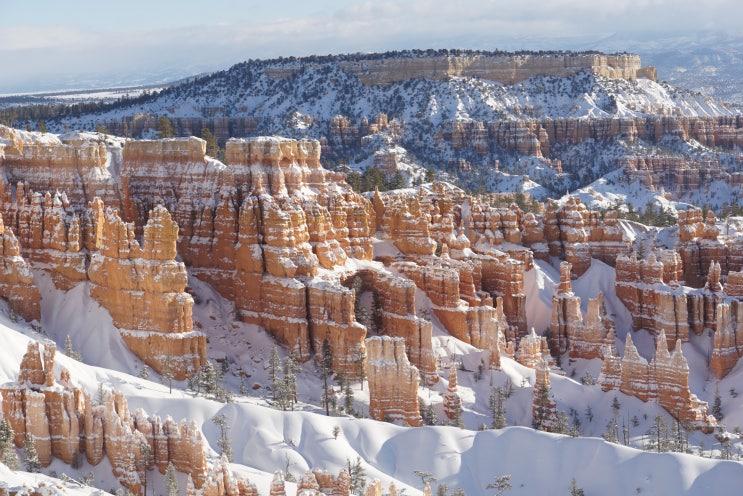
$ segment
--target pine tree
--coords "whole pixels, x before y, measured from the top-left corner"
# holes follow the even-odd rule
[[[505,409],[503,403],[503,399],[504,393],[503,388],[499,387],[497,388],[492,388],[488,404],[492,419],[491,428],[494,429],[503,429],[507,424],[505,416]]]
[[[47,133],[47,128],[45,123],[44,120],[39,120],[37,124],[37,128],[39,132],[43,133]]]
[[[323,380],[324,388],[322,397],[326,412],[326,416],[329,416],[329,404],[328,383],[328,379],[332,373],[332,356],[328,339],[324,339],[322,343],[321,370],[321,376]]]
[[[80,352],[74,350],[71,339],[70,335],[68,334],[65,341],[64,350],[65,355],[73,359],[78,361],[82,361],[82,356]]]
[[[347,461],[348,472],[350,479],[350,494],[359,495],[363,494],[367,484],[366,477],[366,472],[362,464],[360,457],[357,457],[355,462],[352,464],[349,458]]]
[[[577,486],[576,478],[572,478],[570,488],[570,496],[584,496],[584,490],[581,488]]]
[[[217,442],[217,446],[219,449],[221,455],[231,462],[233,459],[231,440],[228,435],[230,428],[227,422],[227,417],[223,414],[218,414],[212,418],[212,422],[219,426],[220,430],[220,436]]]
[[[12,470],[16,470],[19,465],[18,457],[13,443],[15,434],[11,424],[5,418],[0,421],[0,461]]]
[[[162,139],[167,138],[172,138],[174,135],[174,133],[171,121],[165,116],[160,116],[158,119],[156,129],[158,134],[158,138]]]
[[[354,401],[354,394],[351,385],[351,381],[346,381],[344,391],[344,407],[346,414],[351,415],[356,415],[353,407]]]
[[[221,154],[221,150],[218,145],[217,140],[213,133],[206,127],[201,130],[201,138],[206,141],[206,155],[214,158],[218,158]]]
[[[653,424],[652,424],[646,433],[650,437],[648,445],[646,447],[650,450],[655,450],[658,452],[662,452],[669,451],[670,447],[670,436],[669,430],[662,416],[660,415],[655,415]]]
[[[177,480],[176,471],[172,463],[173,462],[169,462],[167,467],[165,476],[166,478],[167,496],[179,496],[179,489]]]
[[[488,484],[487,489],[496,489],[496,496],[500,496],[506,491],[512,487],[511,480],[511,475],[505,475],[496,477],[493,483]]]
[[[275,345],[272,350],[271,357],[269,363],[269,378],[271,382],[272,398],[275,402],[277,399],[277,390],[279,387],[279,372],[281,367],[281,363],[278,352],[278,349]]]
[[[713,404],[710,413],[718,422],[722,420],[723,417],[722,412],[722,408],[721,397],[719,392],[719,388],[716,388],[714,398]]]
[[[27,472],[37,473],[41,471],[41,464],[39,460],[34,437],[30,433],[26,433],[24,444],[24,463]]]

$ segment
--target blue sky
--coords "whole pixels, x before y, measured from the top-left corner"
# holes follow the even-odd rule
[[[29,2],[0,0],[0,93],[6,92],[170,80],[201,72],[221,69],[250,58],[268,58],[280,56],[381,51],[412,48],[543,49],[585,49],[616,33],[664,34],[702,30],[725,31],[737,34],[743,14],[743,3],[731,0],[611,0],[521,0],[408,0],[394,1],[344,0],[291,1],[207,0],[129,0],[125,2],[107,2],[99,0],[36,0]]]

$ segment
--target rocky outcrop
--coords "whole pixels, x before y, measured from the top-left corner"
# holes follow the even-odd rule
[[[461,422],[462,408],[462,401],[458,393],[457,380],[457,370],[453,363],[449,370],[449,376],[447,390],[443,398],[443,406],[444,412],[450,421]]]
[[[1,386],[2,416],[10,422],[15,432],[14,443],[20,448],[28,434],[34,439],[41,464],[47,467],[55,457],[69,464],[78,463],[83,453],[90,465],[99,465],[106,456],[119,483],[136,495],[144,494],[145,471],[157,468],[163,475],[171,462],[178,471],[186,473],[194,489],[200,489],[203,496],[220,496],[257,495],[256,488],[245,479],[234,477],[224,462],[209,463],[207,459],[208,448],[196,422],[184,420],[176,422],[169,416],[163,421],[157,416],[148,416],[141,408],[132,414],[122,393],[112,390],[100,389],[96,401],[92,402],[90,394],[74,383],[66,369],[60,371],[59,380],[55,382],[54,369],[55,344],[46,340],[42,352],[38,342],[31,342],[21,362],[18,382]],[[336,478],[329,476],[322,479],[328,488],[342,488],[347,480],[342,473]]]
[[[404,339],[406,355],[421,373],[424,380],[427,384],[431,385],[438,381],[438,375],[432,342],[432,326],[431,322],[417,316],[415,305],[416,286],[413,281],[384,272],[373,273],[372,287],[378,299],[381,317],[381,327],[387,336]]]
[[[613,324],[606,316],[603,306],[603,294],[599,293],[597,298],[589,299],[585,322],[580,309],[581,299],[572,292],[571,271],[570,262],[561,262],[560,267],[560,281],[557,291],[552,300],[552,317],[550,325],[550,350],[555,357],[568,351],[570,360],[598,358],[602,356],[604,347],[613,345],[615,336]]]
[[[387,85],[394,82],[417,78],[445,80],[451,77],[475,77],[507,84],[513,84],[536,76],[549,75],[557,77],[564,77],[586,70],[610,78],[634,79],[640,77],[655,79],[655,70],[651,67],[642,67],[639,56],[631,54],[618,54],[610,55],[590,53],[565,54],[556,52],[543,54],[532,53],[456,54],[418,54],[414,56],[379,58],[368,58],[344,60],[338,63],[343,69],[357,76],[366,85]],[[295,73],[306,64],[291,64],[281,63],[266,66],[264,70],[274,79],[282,79]]]
[[[681,422],[687,421],[696,429],[710,430],[716,423],[715,419],[708,414],[708,404],[699,400],[689,389],[689,367],[681,349],[681,341],[677,339],[673,352],[669,352],[669,348],[664,331],[659,332],[656,342],[655,356],[650,363],[639,354],[631,339],[631,335],[627,334],[624,356],[618,366],[618,359],[607,347],[605,360],[599,380],[603,390],[607,391],[618,388],[622,393],[639,398],[643,401],[655,401]],[[619,380],[617,380],[617,369],[619,369]]]
[[[169,372],[179,381],[187,377],[202,367],[206,356],[206,336],[193,330],[192,309],[193,299],[186,291],[187,275],[184,264],[175,261],[178,227],[164,207],[158,206],[152,210],[144,231],[142,246],[135,239],[133,226],[122,221],[115,210],[107,209],[103,217],[102,236],[99,251],[92,254],[88,272],[91,296],[109,311],[127,346],[146,363],[160,373]]]
[[[539,359],[535,365],[535,384],[533,390],[532,415],[533,419],[532,425],[539,430],[552,431],[555,425],[557,418],[557,412],[556,405],[550,394],[551,389],[550,384],[550,365],[546,359]]]
[[[28,263],[21,255],[19,243],[12,230],[5,227],[0,216],[0,259],[3,269],[0,273],[0,296],[8,301],[12,312],[28,321],[41,320],[40,305],[41,295],[36,285]]]
[[[532,327],[531,333],[521,338],[519,344],[516,354],[516,360],[521,364],[530,368],[536,368],[538,363],[543,359],[552,365],[554,362],[550,354],[547,338],[543,336],[538,336]]]
[[[710,368],[718,379],[727,375],[735,366],[743,353],[743,294],[743,272],[730,272],[724,289],[726,295],[717,294],[719,303],[717,303],[715,312],[716,322],[712,350],[710,358]]]
[[[410,363],[405,352],[405,341],[401,338],[392,338],[387,336],[367,338],[366,343],[368,358],[368,367],[367,374],[369,386],[370,403],[369,412],[372,419],[406,423],[412,426],[418,426],[422,425],[417,392],[419,381],[419,374],[417,368]]]
[[[664,282],[666,271],[663,263],[657,260],[654,253],[650,254],[646,260],[638,260],[634,252],[629,257],[621,256],[616,259],[616,293],[618,297],[631,313],[633,320],[633,330],[645,329],[654,334],[658,334],[662,331],[674,341],[689,341],[689,323],[694,321],[689,314],[687,295],[675,280],[671,280],[669,285]]]
[[[727,252],[725,244],[717,238],[721,235],[720,229],[716,224],[716,218],[712,212],[708,212],[707,217],[703,219],[701,209],[691,208],[687,210],[678,212],[679,240],[675,248],[681,258],[683,266],[684,280],[686,285],[698,288],[703,287],[712,262],[717,261],[721,266],[721,274],[725,275],[728,271],[727,262]]]

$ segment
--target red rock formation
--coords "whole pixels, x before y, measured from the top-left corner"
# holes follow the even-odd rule
[[[616,281],[615,285],[617,296],[632,314],[634,329],[645,329],[654,334],[663,331],[674,340],[689,341],[689,322],[694,321],[689,318],[687,306],[687,297],[682,288],[674,285],[668,285],[663,282],[665,272],[663,263],[658,261],[652,252],[646,260],[638,261],[634,253],[629,257],[621,256],[616,259]]]
[[[15,204],[8,198],[2,203],[3,215],[10,220],[10,227],[19,234],[19,241],[23,255],[36,267],[42,268],[50,273],[55,284],[59,289],[68,290],[80,282],[86,280],[86,256],[81,241],[83,235],[79,219],[73,210],[65,193],[57,193],[53,196],[48,192],[44,195],[30,191],[26,194],[23,183],[18,183]]]
[[[712,212],[708,212],[707,218],[703,220],[701,209],[691,208],[685,211],[679,211],[679,241],[675,248],[682,260],[685,284],[690,286],[699,288],[703,286],[713,260],[721,263],[721,274],[728,274],[727,266],[726,247],[718,238],[720,230],[716,225],[716,220]]]
[[[327,496],[350,496],[350,488],[351,480],[347,470],[341,470],[336,477],[329,472],[317,469],[312,471],[318,483],[319,490]]]
[[[713,337],[713,345],[710,360],[710,368],[718,379],[724,378],[734,367],[743,353],[743,345],[740,344],[743,337],[743,305],[739,299],[731,298],[718,304],[716,310],[716,330]],[[736,279],[740,278],[740,272],[731,274],[736,274]]]
[[[65,369],[61,370],[59,382],[54,382],[54,363],[55,345],[51,342],[44,343],[44,353],[40,353],[38,342],[31,342],[22,360],[18,383],[1,387],[3,417],[9,420],[16,433],[14,441],[19,448],[29,433],[34,439],[42,466],[48,466],[54,456],[72,465],[84,451],[90,465],[98,465],[107,455],[115,476],[122,485],[137,495],[143,494],[144,469],[151,470],[156,466],[163,474],[169,462],[178,470],[188,473],[197,488],[201,488],[213,473],[219,473],[220,488],[237,487],[239,483],[222,467],[211,468],[207,465],[206,452],[207,447],[195,422],[183,422],[176,424],[169,416],[163,425],[157,416],[149,417],[140,409],[133,416],[128,409],[126,398],[120,392],[100,390],[99,404],[94,405],[88,392],[82,390],[72,382],[69,372]],[[230,493],[221,489],[217,496]],[[152,457],[147,461],[146,453]]]
[[[405,349],[412,363],[420,370],[423,379],[427,384],[432,385],[439,380],[432,345],[432,325],[430,321],[421,318],[416,315],[415,302],[416,285],[413,281],[384,272],[372,273],[373,278],[370,284],[377,295],[381,313],[381,328],[387,336],[403,338],[405,342]]]
[[[452,364],[449,371],[449,379],[446,393],[444,394],[443,401],[443,405],[444,411],[449,420],[459,420],[461,421],[462,409],[462,401],[458,393],[457,384],[457,371],[455,365]]]
[[[530,368],[536,368],[538,363],[542,360],[552,362],[546,337],[542,336],[537,336],[533,327],[530,334],[521,338],[517,352],[517,361],[523,365]]]
[[[535,365],[535,383],[533,391],[533,402],[532,407],[533,425],[540,430],[551,431],[557,418],[557,412],[556,405],[550,395],[550,365],[544,358],[537,361]]]
[[[392,338],[385,336],[376,336],[367,339],[366,344],[368,356],[368,367],[367,374],[369,386],[370,403],[369,412],[371,417],[376,420],[399,421],[412,426],[418,426],[423,425],[419,410],[417,392],[419,380],[418,371],[416,367],[410,364],[405,353],[405,341],[401,338]]]
[[[626,339],[625,354],[618,367],[618,359],[607,349],[605,361],[599,381],[604,392],[617,388],[625,394],[636,397],[645,402],[654,400],[680,421],[688,421],[696,428],[706,430],[717,424],[715,419],[708,414],[708,405],[697,398],[689,389],[689,368],[681,349],[681,341],[677,339],[673,353],[669,353],[669,346],[666,340],[665,332],[661,331],[656,341],[656,354],[650,364],[638,353],[629,333]],[[617,380],[617,369],[619,369],[619,380]]]
[[[92,255],[88,272],[91,296],[109,311],[127,346],[147,364],[160,373],[168,370],[178,381],[190,376],[203,365],[206,354],[206,339],[204,335],[194,331],[191,312],[193,298],[184,291],[187,283],[187,274],[184,264],[175,261],[178,227],[163,206],[154,207],[145,226],[142,248],[134,238],[133,226],[123,222],[115,211],[107,210],[104,218],[100,250]]]
[[[0,297],[7,299],[9,303],[11,311],[28,321],[41,320],[40,307],[41,295],[35,283],[29,266],[20,253],[19,244],[11,229],[6,229],[0,216],[0,258],[3,270],[0,274]]]

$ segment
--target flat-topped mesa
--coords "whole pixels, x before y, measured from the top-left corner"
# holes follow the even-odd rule
[[[21,131],[0,125],[0,138],[10,142],[5,147],[2,162],[3,177],[0,181],[0,191],[3,201],[6,202],[6,194],[18,182],[24,182],[27,190],[42,191],[65,191],[75,206],[82,207],[95,196],[100,196],[113,205],[119,198],[115,179],[108,170],[109,162],[120,153],[120,146],[107,146],[96,134],[72,133],[59,137],[53,134]]]
[[[21,255],[19,243],[12,230],[4,226],[2,217],[0,215],[0,260],[2,264],[2,270],[0,274],[0,297],[5,298],[9,303],[11,311],[28,321],[41,320],[41,312],[40,307],[41,295],[36,285],[29,265]]]
[[[646,402],[651,400],[655,401],[681,422],[687,421],[696,429],[701,429],[706,432],[711,431],[716,424],[715,418],[708,414],[708,403],[699,400],[689,389],[689,368],[681,348],[681,342],[677,340],[670,353],[665,333],[661,331],[657,336],[655,355],[650,364],[639,354],[631,339],[631,335],[627,334],[624,356],[619,365],[618,358],[613,355],[610,348],[606,348],[603,367],[599,380],[602,390],[607,391],[618,388],[625,394],[636,397]]]
[[[418,426],[422,425],[417,392],[419,381],[419,374],[417,368],[408,361],[405,351],[405,340],[401,338],[394,338],[386,336],[376,336],[366,339],[366,345],[368,356],[368,375],[370,403],[369,412],[372,419],[406,423],[412,426]]]
[[[366,85],[388,85],[394,82],[417,78],[444,80],[454,77],[475,77],[505,84],[513,84],[537,76],[567,77],[584,70],[612,79],[635,79],[639,77],[656,80],[657,75],[654,67],[642,67],[639,55],[630,54],[603,54],[594,52],[510,53],[465,53],[453,51],[435,53],[404,53],[400,56],[366,56],[362,58],[347,56],[339,62],[341,68],[355,75]],[[282,62],[266,65],[265,72],[270,76],[277,79],[288,77],[307,65],[305,60],[295,64]]]
[[[664,283],[665,272],[663,262],[658,261],[654,253],[650,253],[646,260],[638,260],[634,252],[629,256],[619,256],[616,261],[616,280],[615,284],[616,294],[631,314],[633,319],[633,330],[645,329],[654,334],[658,334],[662,331],[674,341],[679,340],[685,343],[689,338],[690,323],[696,322],[694,316],[688,312],[693,307],[698,295],[688,296],[678,284],[671,285]]]
[[[185,290],[187,283],[187,273],[183,263],[175,261],[178,227],[164,207],[158,205],[150,213],[150,218],[145,226],[142,248],[135,239],[133,226],[122,221],[115,210],[106,209],[103,219],[100,250],[92,254],[88,272],[91,296],[109,311],[127,346],[144,361],[160,373],[167,371],[180,380],[193,374],[202,366],[206,358],[206,339],[203,334],[193,331],[192,315],[193,299]]]

